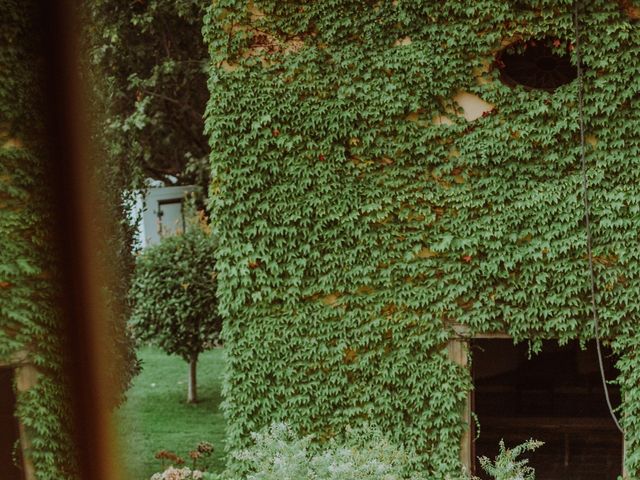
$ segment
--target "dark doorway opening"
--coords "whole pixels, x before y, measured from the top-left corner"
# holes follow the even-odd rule
[[[500,69],[500,79],[509,86],[521,85],[529,89],[538,89],[552,92],[559,87],[569,83],[577,78],[577,68],[571,62],[570,45],[558,39],[546,38],[515,42],[500,51],[496,57],[495,64]],[[557,47],[563,44],[566,46],[564,51]]]
[[[591,342],[584,351],[576,341],[563,346],[553,341],[545,341],[541,353],[529,358],[528,344],[514,345],[510,339],[480,339],[473,342],[473,373],[475,388],[472,405],[480,425],[480,431],[474,433],[474,457],[483,456],[494,458],[498,451],[498,443],[503,438],[508,448],[531,438],[546,442],[539,450],[528,455],[531,464],[536,470],[536,480],[614,480],[622,474],[623,440],[608,412],[599,371],[595,343]],[[609,380],[616,378],[615,359],[609,350],[604,349],[606,375]],[[609,385],[613,406],[620,404],[620,392],[616,385]],[[476,459],[475,473],[482,477],[482,472]]]
[[[23,476],[22,469],[17,466],[14,458],[19,452],[19,428],[17,420],[14,414],[16,405],[16,400],[13,385],[13,369],[7,368],[0,368],[0,469],[2,480],[23,480]]]

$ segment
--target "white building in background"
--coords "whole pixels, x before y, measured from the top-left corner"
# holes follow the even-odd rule
[[[158,243],[162,238],[185,230],[184,201],[187,195],[198,190],[197,186],[190,186],[178,186],[164,187],[154,186],[147,189],[144,196],[140,195],[133,213],[133,218],[137,223],[138,231],[137,246],[142,248]]]

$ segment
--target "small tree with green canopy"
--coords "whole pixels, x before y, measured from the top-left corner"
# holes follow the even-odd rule
[[[158,346],[167,353],[181,356],[189,364],[188,403],[197,403],[196,365],[199,355],[206,350],[217,340],[221,329],[221,319],[218,314],[216,293],[215,266],[215,246],[208,227],[202,222],[197,226],[181,234],[164,238],[159,244],[146,249],[138,257],[130,295],[133,305],[131,323],[135,336],[142,341],[148,341]]]

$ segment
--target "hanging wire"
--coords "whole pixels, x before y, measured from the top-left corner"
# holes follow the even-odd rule
[[[594,265],[592,247],[592,237],[590,219],[590,204],[589,200],[585,146],[584,101],[584,89],[583,74],[581,62],[579,21],[579,0],[574,1],[574,9],[573,16],[575,35],[575,49],[577,68],[578,90],[578,105],[580,136],[580,147],[582,178],[582,193],[584,208],[584,223],[586,234],[590,281],[592,315],[594,324],[598,361],[605,396],[610,415],[614,421],[617,428],[624,435],[624,431],[619,422],[612,405],[605,373],[600,337],[598,312],[596,302],[596,294]]]

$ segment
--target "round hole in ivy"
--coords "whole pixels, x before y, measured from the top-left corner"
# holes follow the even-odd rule
[[[577,68],[571,63],[570,50],[570,45],[557,39],[546,38],[541,40],[520,41],[510,45],[498,53],[495,64],[500,69],[500,79],[509,86],[521,85],[529,89],[539,89],[549,91],[553,91],[557,88],[570,82],[577,78]]]

